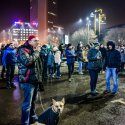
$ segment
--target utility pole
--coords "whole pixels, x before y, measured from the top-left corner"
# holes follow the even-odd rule
[[[90,27],[91,23],[89,18],[88,17],[86,18],[87,24],[87,41],[89,45],[89,35]]]

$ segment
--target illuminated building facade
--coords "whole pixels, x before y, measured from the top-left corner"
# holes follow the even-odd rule
[[[11,40],[18,41],[19,42],[24,41],[25,42],[28,38],[29,36],[33,34],[37,36],[38,36],[37,24],[35,23],[30,24],[30,23],[18,21],[17,23],[16,21],[10,29],[10,33],[11,37],[10,35]]]

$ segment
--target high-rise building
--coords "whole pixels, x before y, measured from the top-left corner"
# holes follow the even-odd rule
[[[30,0],[30,22],[36,21],[37,23],[38,21],[38,35],[41,42],[42,43],[47,43],[46,40],[48,32],[48,30],[53,30],[53,29],[58,27],[57,24],[57,0]]]

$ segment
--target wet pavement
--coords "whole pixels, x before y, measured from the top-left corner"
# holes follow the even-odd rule
[[[73,74],[71,82],[68,82],[67,70],[67,66],[63,65],[61,68],[61,79],[51,79],[53,78],[48,79],[46,83],[44,83],[45,89],[45,91],[40,93],[42,99],[42,103],[45,110],[46,109],[51,105],[51,101],[53,97],[55,100],[59,100],[65,97],[66,102],[64,110],[60,117],[59,125],[124,125],[125,121],[125,106],[121,104],[117,103],[111,103],[111,101],[116,99],[123,98],[125,99],[125,76],[121,74],[119,80],[120,82],[118,95],[113,96],[110,94],[108,95],[104,95],[103,92],[105,89],[105,75],[100,73],[97,86],[97,90],[98,90],[100,94],[96,97],[92,98],[89,94],[89,76],[87,72],[83,75],[78,75],[77,70],[77,65],[76,65],[74,74]],[[20,123],[21,111],[21,105],[23,98],[23,93],[18,84],[18,78],[19,77],[15,76],[14,82],[17,87],[15,88],[17,89],[8,89],[10,90],[5,89],[5,81],[0,80],[0,125],[19,125]],[[43,110],[40,102],[38,100],[36,103],[36,111],[39,116],[41,114]]]

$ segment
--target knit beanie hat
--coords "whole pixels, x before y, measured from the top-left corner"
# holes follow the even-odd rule
[[[34,38],[36,38],[36,36],[35,35],[31,35],[28,37],[28,41],[30,41]]]

